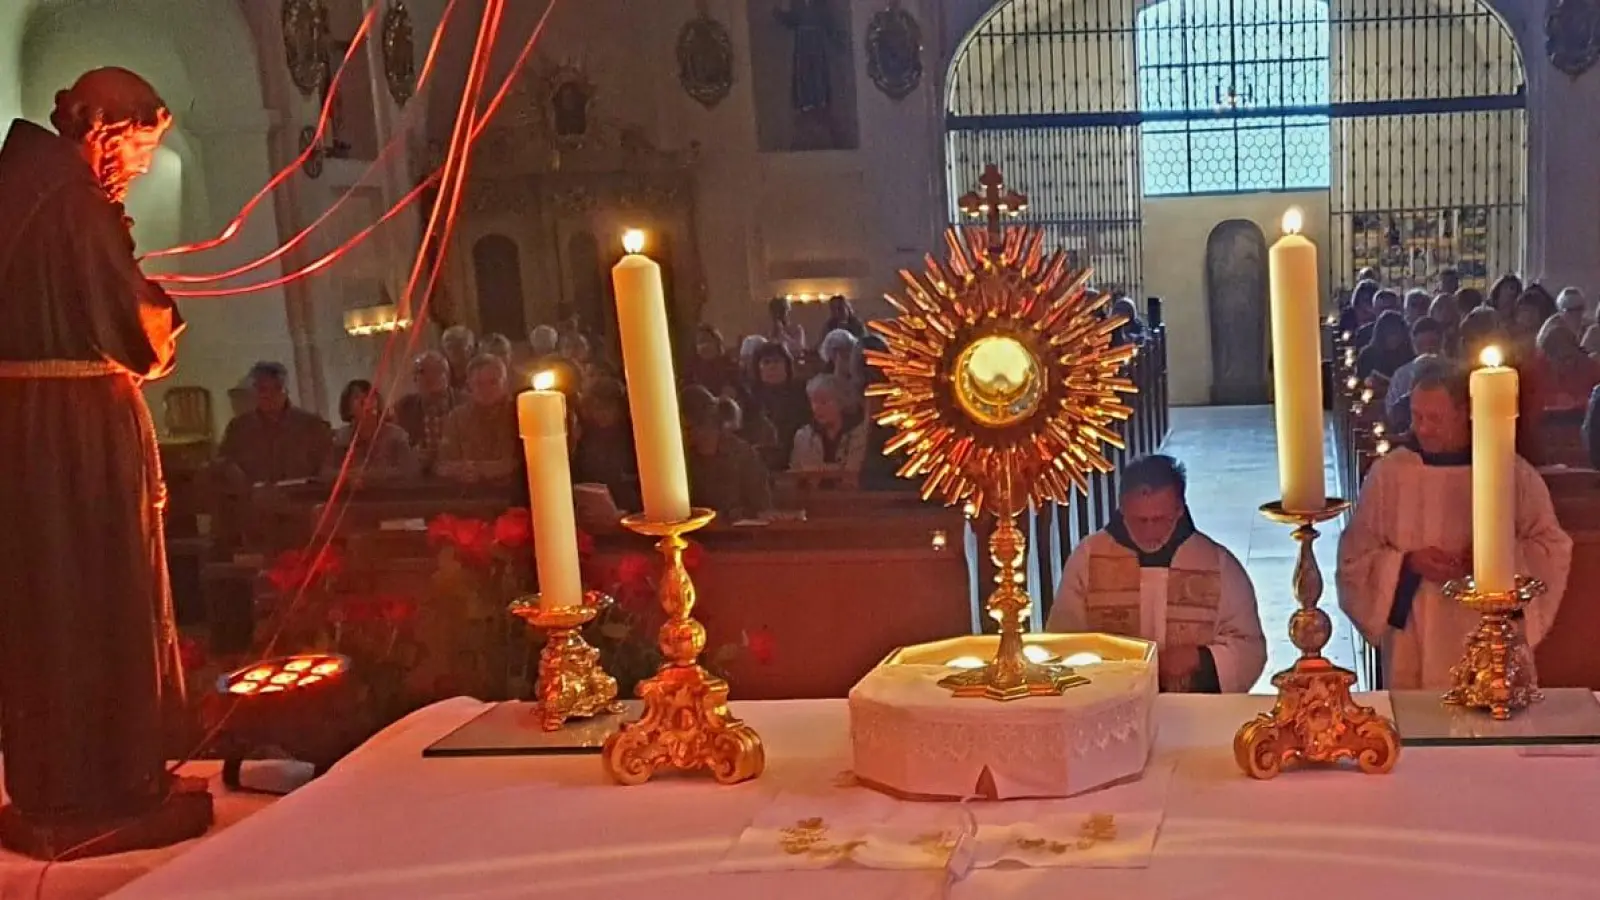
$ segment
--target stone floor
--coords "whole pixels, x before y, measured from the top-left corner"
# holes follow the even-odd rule
[[[1186,463],[1189,475],[1189,502],[1198,528],[1231,550],[1245,565],[1256,590],[1263,626],[1268,640],[1269,662],[1255,692],[1271,692],[1270,674],[1288,666],[1299,654],[1287,637],[1287,622],[1296,605],[1291,593],[1291,575],[1297,548],[1286,527],[1270,523],[1257,512],[1259,505],[1279,498],[1279,489],[1273,415],[1271,407],[1212,407],[1174,409],[1171,432],[1166,451]],[[1321,603],[1334,620],[1334,636],[1324,653],[1338,665],[1355,668],[1356,647],[1352,625],[1338,610],[1332,581],[1340,525],[1337,521],[1321,528],[1322,535],[1315,545],[1327,586]],[[1328,477],[1329,494],[1336,494],[1336,479],[1330,463]]]

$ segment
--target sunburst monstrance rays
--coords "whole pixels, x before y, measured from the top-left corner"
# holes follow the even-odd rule
[[[886,398],[877,422],[899,431],[885,446],[885,453],[907,453],[898,475],[925,478],[921,495],[953,504],[969,499],[980,509],[998,493],[1010,495],[1009,504],[1068,500],[1073,486],[1087,491],[1087,472],[1112,470],[1102,445],[1124,446],[1113,424],[1132,415],[1122,396],[1137,390],[1120,372],[1136,353],[1134,346],[1111,347],[1113,332],[1126,320],[1097,314],[1110,298],[1086,293],[1089,271],[1070,271],[1063,252],[1045,253],[1043,230],[1024,226],[999,227],[992,223],[947,231],[947,261],[928,257],[922,275],[903,270],[904,293],[886,297],[899,316],[869,324],[888,344],[888,352],[868,351],[866,360],[883,371],[887,382],[869,387],[869,394]],[[1041,394],[1018,419],[1000,424],[973,416],[957,396],[957,361],[977,340],[996,335],[1011,338],[1034,355],[1043,379]]]

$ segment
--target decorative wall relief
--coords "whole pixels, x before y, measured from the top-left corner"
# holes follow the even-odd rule
[[[903,100],[917,89],[923,76],[921,27],[912,15],[900,6],[900,0],[891,0],[890,5],[874,15],[869,24],[866,42],[868,73],[876,86],[886,95],[896,101]]]
[[[281,11],[286,64],[293,83],[303,96],[310,98],[321,88],[328,75],[329,12],[325,0],[283,0]]]
[[[686,93],[708,109],[715,107],[729,94],[734,80],[734,57],[731,38],[725,26],[708,14],[702,5],[698,15],[684,24],[678,36],[676,51],[679,81]]]
[[[404,106],[416,91],[416,68],[413,24],[411,14],[404,0],[393,0],[383,18],[381,40],[386,82],[390,95],[398,105]]]
[[[1546,48],[1550,61],[1555,68],[1575,79],[1587,72],[1600,58],[1600,0],[1553,0],[1546,21]]]

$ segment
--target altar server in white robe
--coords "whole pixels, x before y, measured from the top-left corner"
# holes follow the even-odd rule
[[[1363,485],[1352,519],[1341,538],[1336,578],[1340,605],[1369,643],[1380,648],[1386,688],[1441,690],[1451,687],[1450,668],[1462,657],[1468,635],[1478,623],[1479,615],[1443,597],[1443,584],[1472,573],[1472,514],[1471,425],[1467,374],[1457,365],[1442,360],[1418,371],[1411,393],[1412,430],[1410,440],[1373,464]],[[1573,543],[1558,523],[1546,485],[1536,470],[1519,456],[1515,463],[1517,572],[1543,580],[1549,591],[1527,607],[1523,629],[1531,647],[1548,632],[1565,589]]]
[[[1156,641],[1163,691],[1214,693],[1248,691],[1265,668],[1266,647],[1253,587],[1242,565],[1232,553],[1195,529],[1186,504],[1186,476],[1182,465],[1169,456],[1153,455],[1133,462],[1123,472],[1118,510],[1110,526],[1079,543],[1065,564],[1061,586],[1047,622],[1050,632],[1104,632]]]

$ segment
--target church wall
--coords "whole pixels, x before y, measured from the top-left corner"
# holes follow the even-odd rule
[[[1181,405],[1203,405],[1210,402],[1212,377],[1211,342],[1205,270],[1207,240],[1218,223],[1236,219],[1256,223],[1269,246],[1282,235],[1281,220],[1286,210],[1296,206],[1303,212],[1306,234],[1320,249],[1329,246],[1328,191],[1297,192],[1150,198],[1143,202],[1143,270],[1147,294],[1164,298],[1163,314],[1169,329],[1168,356],[1171,402]]]
[[[269,176],[264,140],[269,122],[252,65],[250,35],[234,12],[208,0],[145,0],[136,6],[90,2],[55,4],[27,21],[27,31],[19,37],[15,70],[5,69],[3,50],[0,54],[0,103],[7,103],[6,78],[15,80],[17,111],[36,122],[47,122],[55,93],[91,67],[122,64],[152,81],[172,108],[178,123],[154,174],[130,196],[130,214],[139,220],[135,233],[141,251],[157,250],[175,240],[190,242],[215,236]],[[241,298],[183,300],[179,306],[189,323],[175,374],[149,387],[153,403],[171,386],[200,385],[211,390],[216,427],[226,423],[226,393],[256,358],[287,358],[291,352],[281,292],[273,290]],[[270,199],[227,246],[167,264],[181,271],[219,271],[269,252],[278,244]],[[277,274],[275,266],[254,275]]]
[[[1427,117],[1342,120],[1332,125],[1335,166],[1331,176],[1335,209],[1455,208],[1500,201],[1519,207],[1491,212],[1492,250],[1521,247],[1525,195],[1524,131],[1510,112]],[[1115,9],[1100,0],[1082,4],[1019,0],[1005,24],[1009,29],[1052,30],[1082,21],[1093,22],[1099,36],[1067,35],[1019,49],[1023,59],[1010,61],[1003,47],[987,46],[959,71],[952,95],[958,111],[971,115],[1051,111],[1089,113],[1132,110],[1137,104],[1132,38],[1138,3]],[[1306,211],[1309,232],[1327,259],[1350,250],[1349,216],[1333,221],[1343,234],[1331,235],[1329,190],[1286,195],[1260,194],[1145,199],[1140,243],[1145,295],[1163,296],[1172,330],[1169,348],[1175,402],[1209,402],[1211,343],[1206,318],[1203,263],[1207,236],[1217,223],[1234,217],[1258,222],[1271,242],[1279,233],[1278,220],[1291,201]],[[1329,49],[1336,73],[1331,86],[1335,99],[1481,95],[1515,90],[1515,51],[1489,19],[1477,18],[1445,25],[1443,19],[1425,19],[1399,40],[1387,26],[1350,29],[1357,37]],[[1138,142],[1079,129],[1028,138],[1036,152],[1006,173],[1017,188],[1032,195],[1036,210],[1047,192],[1051,211],[1104,209],[1108,197],[1140,191],[1129,157]],[[1342,19],[1396,14],[1396,5],[1377,0],[1338,0]],[[962,190],[963,173],[981,162],[963,139],[950,143],[958,163],[949,196]],[[1116,241],[1104,242],[1084,260],[1103,274],[1119,270]],[[1433,148],[1453,142],[1473,148],[1459,163],[1449,163]],[[1509,252],[1491,253],[1490,271],[1522,267],[1523,261]],[[1017,80],[1017,65],[1045,72],[1054,81]],[[1470,0],[1437,0],[1443,12],[1467,11]],[[952,20],[978,22],[971,3],[953,11]],[[1466,138],[1469,129],[1488,129],[1493,139]],[[1430,264],[1413,273],[1423,282],[1432,275]]]

